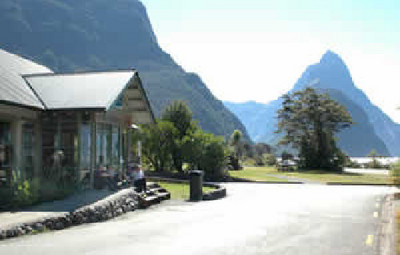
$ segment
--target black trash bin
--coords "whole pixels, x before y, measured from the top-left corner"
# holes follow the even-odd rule
[[[190,186],[190,201],[201,201],[203,196],[202,192],[203,178],[203,171],[199,170],[191,170],[190,172],[189,170]]]

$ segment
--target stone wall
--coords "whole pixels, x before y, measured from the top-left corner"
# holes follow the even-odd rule
[[[133,211],[139,208],[140,204],[139,195],[131,188],[129,189],[125,189],[93,204],[82,207],[72,212],[66,213],[62,216],[45,218],[38,221],[28,223],[15,226],[9,229],[3,230],[0,229],[0,240],[21,236],[26,234],[37,233],[52,230],[58,230],[87,223],[91,223],[105,221],[121,215],[128,212]]]

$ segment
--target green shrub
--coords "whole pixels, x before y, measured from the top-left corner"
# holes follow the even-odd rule
[[[191,169],[197,169],[204,170],[206,177],[210,179],[219,178],[225,174],[224,171],[227,165],[226,158],[227,160],[227,149],[223,137],[218,137],[212,134],[203,132],[201,129],[198,129],[185,139],[183,147],[187,163],[189,163]]]
[[[1,188],[0,191],[0,209],[9,209],[22,208],[33,205],[39,202],[50,201],[62,199],[74,193],[77,187],[74,181],[70,180],[55,181],[49,178],[41,179],[35,178],[31,180],[29,179],[24,179],[19,171],[13,171],[11,182],[9,187]]]
[[[400,161],[398,161],[392,165],[391,168],[391,174],[392,180],[394,185],[399,186],[400,186]]]
[[[219,178],[225,176],[224,169],[226,165],[225,158],[226,158],[225,151],[225,147],[224,142],[222,138],[215,137],[213,136],[208,142],[205,147],[203,154],[202,161],[200,165],[202,170],[204,170],[209,177],[214,178]]]
[[[265,157],[265,162],[268,166],[272,166],[276,164],[277,162],[276,158],[275,157],[273,154],[266,154]]]
[[[258,166],[263,166],[265,165],[265,161],[263,157],[261,156],[257,156],[259,155],[255,156],[255,165]]]
[[[39,197],[39,183],[37,179],[32,180],[24,179],[19,171],[13,171],[10,190],[11,188],[10,206],[14,208],[24,207],[29,206],[37,202]]]

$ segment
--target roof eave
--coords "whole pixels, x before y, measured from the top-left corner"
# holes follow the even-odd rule
[[[17,107],[22,108],[38,111],[41,111],[45,110],[44,108],[36,106],[31,105],[27,105],[23,104],[10,101],[4,100],[0,100],[0,104],[6,105],[13,106]]]

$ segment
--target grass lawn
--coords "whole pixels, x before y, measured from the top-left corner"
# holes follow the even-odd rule
[[[190,188],[188,183],[180,183],[162,182],[156,182],[171,193],[171,199],[184,200],[189,199],[190,193]],[[208,187],[203,187],[203,193],[206,193],[210,191],[214,190],[214,188]]]
[[[292,177],[307,180],[314,181],[318,181],[324,183],[329,182],[352,183],[375,184],[391,184],[392,182],[391,178],[387,176],[381,175],[363,174],[341,173],[331,173],[323,171],[313,170],[309,171],[293,172],[278,172],[275,167],[247,167],[240,171],[230,171],[231,176],[244,178],[252,180],[261,181],[268,181],[270,177],[264,175],[269,174]],[[283,181],[280,179],[276,180],[272,179],[271,181]]]
[[[275,168],[271,167],[246,167],[242,170],[234,171],[229,171],[230,176],[240,178],[242,178],[254,181],[259,181],[278,182],[288,182],[287,180],[269,176],[265,175],[268,174],[277,174],[277,172]]]

